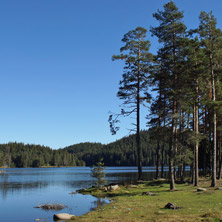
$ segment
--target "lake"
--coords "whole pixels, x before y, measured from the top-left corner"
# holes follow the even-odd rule
[[[0,220],[4,222],[28,222],[35,221],[35,219],[40,219],[45,222],[52,222],[54,213],[67,213],[79,216],[96,208],[100,203],[105,204],[110,201],[107,199],[98,199],[90,195],[70,194],[70,193],[83,188],[87,188],[95,184],[95,179],[90,176],[91,170],[89,167],[72,167],[68,168],[15,168],[7,169],[5,174],[0,174]],[[116,183],[126,181],[135,181],[137,178],[137,167],[106,167],[106,179],[108,183]],[[36,206],[43,204],[49,204],[52,203],[61,203],[68,207],[60,211],[46,211],[39,208],[33,208]],[[148,180],[155,177],[155,167],[143,167],[144,179]],[[166,172],[169,168],[165,168]]]

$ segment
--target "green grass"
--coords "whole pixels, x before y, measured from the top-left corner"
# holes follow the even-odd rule
[[[136,188],[133,188],[125,186],[121,186],[119,190],[115,191],[106,192],[93,188],[88,190],[92,195],[99,196],[105,196],[111,198],[112,202],[104,207],[99,208],[80,217],[76,217],[71,221],[90,222],[134,222],[157,221],[208,221],[222,221],[222,190],[218,190],[210,187],[210,181],[206,179],[201,179],[199,187],[207,188],[207,192],[196,192],[197,188],[187,183],[176,185],[176,191],[169,191],[169,184],[164,180],[146,182],[138,184]],[[169,202],[173,203],[183,208],[175,210],[164,209],[164,206]],[[142,195],[142,193],[148,191],[153,192],[157,196]],[[222,186],[222,182],[217,180],[217,187]]]

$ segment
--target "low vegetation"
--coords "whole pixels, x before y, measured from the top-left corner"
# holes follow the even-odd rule
[[[125,221],[130,222],[159,221],[196,221],[222,221],[222,191],[219,186],[222,186],[222,181],[217,181],[218,187],[214,188],[210,187],[210,178],[200,178],[200,186],[207,189],[203,192],[198,192],[196,188],[188,182],[181,184],[177,184],[177,189],[174,191],[170,191],[168,182],[165,180],[157,180],[130,185],[120,186],[119,190],[107,191],[103,189],[92,188],[84,191],[83,193],[90,193],[93,195],[107,197],[111,199],[111,203],[101,208],[99,208],[80,217],[77,217],[71,221],[88,222],[121,222]],[[166,209],[165,207],[168,203],[172,203],[177,206],[175,210],[171,209]]]

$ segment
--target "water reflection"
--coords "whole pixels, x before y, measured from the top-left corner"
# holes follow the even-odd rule
[[[15,182],[9,181],[9,177],[11,177],[7,174],[1,174],[0,189],[1,194],[2,192],[2,198],[5,199],[6,199],[8,193],[9,193],[13,194],[14,192],[18,194],[20,192],[23,190],[39,190],[44,189],[50,184],[44,181],[20,182]]]
[[[98,196],[97,200],[96,200],[93,202],[94,206],[90,208],[91,211],[94,210],[101,208],[101,207],[106,205],[109,201],[106,199],[99,197]]]
[[[4,199],[7,198],[8,193],[13,194],[14,192],[18,194],[20,192],[31,191],[40,192],[50,187],[64,187],[72,192],[82,188],[86,188],[95,185],[96,180],[90,176],[91,172],[89,167],[78,167],[74,168],[70,168],[36,169],[7,169],[6,174],[0,174],[0,193]],[[131,183],[137,180],[137,167],[107,167],[106,172],[106,180],[110,183],[115,183],[124,182]],[[144,180],[150,180],[155,178],[155,167],[144,167],[143,172],[143,176]],[[165,168],[164,177],[167,178],[168,176],[168,168]]]
[[[2,174],[0,175],[3,179],[2,182],[0,184],[0,191],[2,192],[2,196],[4,200],[6,198],[9,185],[8,184],[8,175],[6,174]]]

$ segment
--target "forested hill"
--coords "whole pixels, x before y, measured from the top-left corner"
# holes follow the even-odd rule
[[[53,166],[90,166],[96,164],[102,157],[106,166],[136,166],[136,142],[135,135],[130,135],[110,144],[104,145],[100,143],[81,143],[66,147],[62,149],[54,150],[48,147],[37,145],[17,143],[0,144],[0,165],[6,164],[12,167],[30,167]],[[141,131],[141,144],[143,152],[143,165],[155,165],[156,158],[155,153],[155,147],[156,145],[151,142],[148,131]]]
[[[78,160],[75,154],[71,154],[66,150],[62,149],[56,150],[52,150],[51,148],[43,146],[30,144],[16,143],[10,143],[6,144],[0,144],[0,166],[2,166],[6,165],[10,167],[31,167],[54,166],[83,166],[84,162],[80,160]]]
[[[136,135],[130,135],[107,145],[103,145],[99,143],[82,143],[74,145],[64,148],[66,150],[70,153],[74,153],[78,159],[85,162],[86,166],[90,166],[98,162],[102,158],[106,166],[136,166],[136,154],[137,156],[136,147]],[[151,141],[148,131],[141,131],[141,144],[143,156],[143,166],[151,166],[155,165],[156,158],[155,149],[156,144]]]

